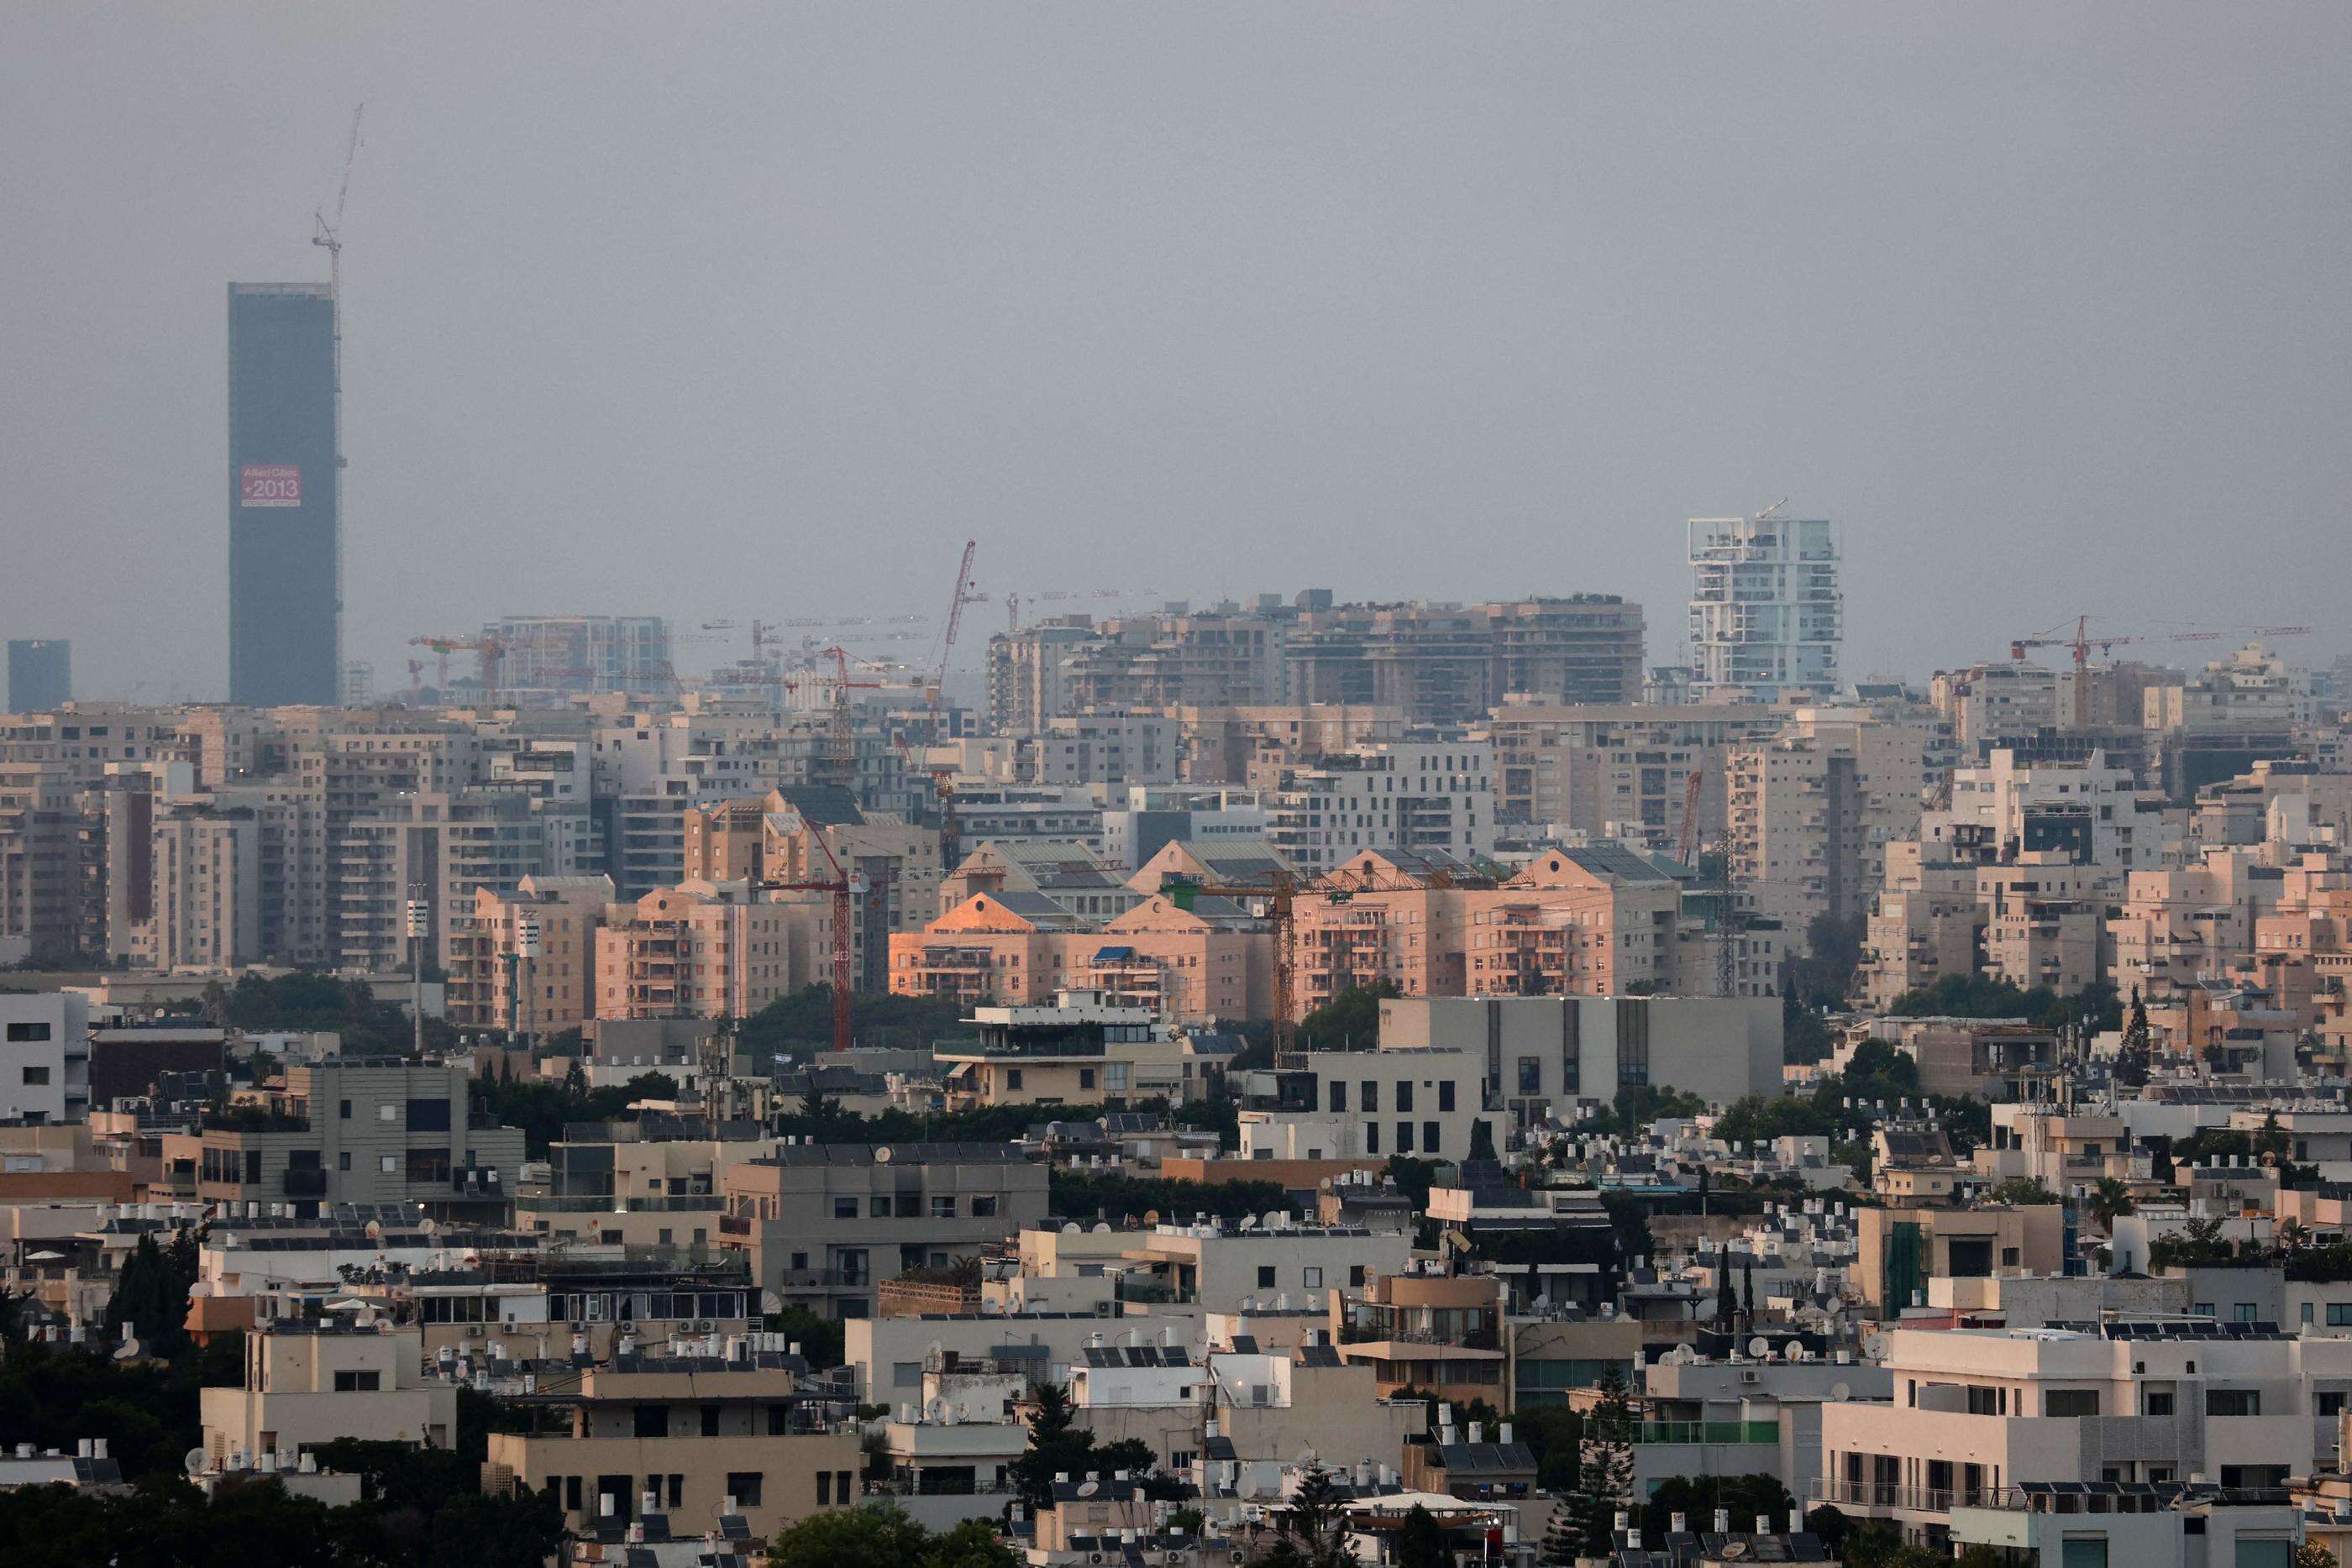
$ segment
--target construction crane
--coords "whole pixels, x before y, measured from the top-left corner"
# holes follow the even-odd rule
[[[497,637],[486,635],[477,638],[420,636],[410,639],[410,645],[429,648],[436,654],[436,679],[444,699],[447,701],[449,685],[449,654],[459,652],[473,652],[479,655],[483,706],[495,706],[504,649]]]
[[[1679,838],[1676,858],[1683,865],[1696,869],[1695,854],[1698,844],[1700,805],[1704,774],[1704,768],[1695,767],[1688,771],[1685,786],[1683,822]]]
[[[332,219],[329,219],[323,208],[315,211],[316,228],[311,244],[329,250],[331,271],[331,298],[340,300],[340,272],[341,230],[351,175],[356,154],[364,107],[363,101],[355,110]]]
[[[1190,909],[1192,898],[1201,895],[1235,899],[1262,899],[1266,902],[1268,922],[1276,941],[1276,966],[1272,1049],[1278,1056],[1287,1050],[1292,1032],[1291,1009],[1296,985],[1296,958],[1293,947],[1294,927],[1293,915],[1297,884],[1296,876],[1288,871],[1276,871],[1264,884],[1195,883],[1186,879],[1171,879],[1163,886],[1178,907]],[[1328,895],[1334,903],[1347,901],[1348,894],[1335,891]]]
[[[835,785],[854,792],[856,779],[856,741],[851,691],[861,689],[879,689],[884,684],[878,681],[852,681],[848,671],[849,652],[836,644],[821,652],[835,661],[828,723],[812,773],[813,782]]]
[[[969,603],[982,602],[985,597],[978,592],[971,581],[977,541],[969,539],[964,546],[940,644],[935,673],[927,689],[928,719],[927,742],[935,744],[939,737],[939,715],[947,668],[960,627],[962,609]]]
[[[822,827],[799,818],[801,829],[824,855],[833,875],[825,879],[772,882],[766,885],[782,891],[810,891],[829,894],[832,900],[833,950],[832,955],[833,1047],[835,1051],[848,1051],[852,1043],[851,988],[851,940],[854,883],[825,840]]]
[[[2087,669],[2091,649],[2095,646],[2104,656],[2111,647],[2144,641],[2140,636],[2129,634],[2092,637],[2087,632],[2087,616],[2078,616],[2074,636],[2064,637],[2047,632],[2030,637],[2011,640],[2011,659],[2022,663],[2029,649],[2063,646],[2071,651],[2075,670],[2079,673]]]

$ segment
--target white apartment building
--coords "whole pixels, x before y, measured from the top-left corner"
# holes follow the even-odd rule
[[[1278,1061],[1274,1069],[1245,1073],[1238,1128],[1240,1158],[1275,1160],[1380,1159],[1394,1155],[1460,1161],[1469,1155],[1473,1125],[1482,1114],[1482,1053],[1456,1047],[1391,1048],[1370,1051],[1320,1051]],[[1499,1151],[1504,1130],[1497,1116],[1489,1118],[1489,1131]]]
[[[2196,679],[2182,685],[2153,686],[2144,694],[2143,726],[2147,729],[2207,734],[2285,733],[2313,721],[2315,710],[2310,674],[2256,644],[2209,664]]]
[[[1286,770],[1280,787],[1265,797],[1268,840],[1305,874],[1320,874],[1364,850],[1446,854],[1464,861],[1490,855],[1495,842],[1494,747],[1486,740],[1381,742],[1361,745],[1314,766]]]
[[[1626,838],[1667,849],[1682,836],[1690,776],[1699,774],[1699,839],[1707,844],[1721,839],[1726,827],[1726,762],[1732,746],[1769,740],[1788,716],[1787,711],[1755,704],[1568,706],[1509,700],[1494,711],[1489,727],[1496,753],[1496,808],[1513,821],[1549,824],[1599,837]]]
[[[1953,730],[1953,741],[1964,758],[1980,755],[1986,743],[2002,737],[2028,737],[2058,726],[2060,676],[2043,666],[2020,662],[2002,664],[1982,664],[1959,670],[1937,672],[1931,683],[1931,702]]]
[[[1955,769],[1948,809],[1926,815],[1921,833],[1950,844],[1965,859],[2011,861],[2031,851],[2063,852],[2078,862],[2123,872],[2162,866],[2169,834],[2159,800],[2141,798],[2131,769],[2115,765],[2097,750],[2083,764],[2021,762],[2012,750],[1996,749],[1984,766]]]
[[[1696,675],[1693,689],[1696,699],[1774,701],[1785,695],[1827,695],[1839,689],[1838,658],[1843,632],[1838,545],[1833,526],[1828,520],[1778,517],[1769,510],[1753,517],[1695,518],[1687,522],[1688,560],[1694,577],[1688,626]]]
[[[88,1119],[89,1030],[87,998],[60,991],[20,994],[0,993],[0,1123],[50,1124]]]
[[[2272,1324],[2167,1320],[2024,1329],[1887,1330],[1884,1364],[1893,1379],[1892,1404],[1832,1403],[1822,1413],[1822,1476],[1811,1502],[1832,1504],[1850,1517],[1888,1521],[1917,1542],[1948,1540],[1955,1509],[2010,1506],[2021,1483],[2165,1483],[2200,1479],[2229,1487],[2275,1487],[2331,1459],[2352,1375],[2352,1340],[2290,1337]]]

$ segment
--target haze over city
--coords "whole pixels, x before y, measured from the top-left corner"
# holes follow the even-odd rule
[[[72,628],[85,694],[224,695],[223,283],[325,277],[311,211],[333,199],[352,107],[368,104],[345,221],[345,645],[391,679],[412,635],[457,633],[499,614],[598,612],[695,618],[930,612],[964,538],[990,590],[1137,589],[1139,604],[1330,586],[1345,600],[1618,591],[1647,607],[1654,663],[1677,654],[1683,517],[1751,512],[1784,497],[1847,530],[1848,671],[1923,675],[2084,612],[2123,630],[2315,622],[2302,657],[2343,651],[2322,563],[2349,492],[2352,16],[2329,5],[2005,8],[1052,7],[663,8],[402,5],[348,12],[18,5],[0,72],[10,243],[0,250],[0,452],[9,474],[0,629],[47,636],[104,562],[98,624]]]

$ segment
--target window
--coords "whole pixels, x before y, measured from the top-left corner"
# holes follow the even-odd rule
[[[402,1109],[400,1105],[387,1102],[377,1105],[377,1118],[381,1123],[391,1124],[399,1120]]]
[[[834,1218],[837,1219],[853,1219],[859,1217],[858,1199],[853,1197],[836,1197],[834,1201]]]
[[[2328,1302],[2326,1306],[2326,1324],[2331,1327],[2352,1326],[2352,1302]],[[2305,1321],[2309,1321],[2308,1316],[2309,1303],[2305,1303]]]
[[[2063,1540],[2061,1568],[2108,1568],[2107,1540],[2103,1536],[2078,1537],[2069,1535]]]
[[[451,1128],[450,1103],[446,1098],[412,1098],[406,1102],[406,1122],[411,1130],[446,1132]]]
[[[340,1151],[338,1158],[338,1169],[342,1172],[350,1172],[352,1167],[352,1156],[351,1151]]]
[[[2169,1416],[2175,1414],[2175,1393],[2169,1389],[2151,1389],[2146,1392],[2144,1402],[2144,1414],[2153,1416]]]
[[[730,1472],[727,1474],[726,1495],[733,1498],[739,1510],[755,1509],[761,1506],[764,1472]],[[824,1472],[819,1472],[819,1503],[824,1503]],[[845,1489],[844,1502],[847,1500]]]
[[[342,1370],[333,1374],[333,1387],[336,1392],[380,1391],[380,1372],[373,1370]]]
[[[2339,1416],[2343,1412],[2346,1402],[2346,1394],[2342,1391],[2316,1391],[2315,1395],[2314,1411],[2315,1415],[2330,1417]]]
[[[2256,1304],[2252,1302],[2233,1303],[2232,1321],[2249,1323],[2256,1322]]]
[[[2004,1267],[2018,1267],[2021,1261],[2021,1249],[2014,1247],[2008,1247],[2001,1249],[2001,1260]]]
[[[380,1174],[390,1175],[397,1174],[399,1167],[399,1156],[392,1155],[380,1155]]]
[[[1096,1086],[1097,1074],[1095,1070],[1090,1068],[1081,1068],[1078,1073],[1080,1090],[1093,1090]]]
[[[1455,1084],[1454,1081],[1448,1080],[1437,1082],[1440,1113],[1450,1113],[1455,1110]]]
[[[1395,1124],[1395,1152],[1400,1155],[1410,1155],[1413,1150],[1413,1124],[1406,1121],[1400,1121]]]
[[[1379,1083],[1375,1081],[1362,1081],[1360,1085],[1360,1108],[1366,1114],[1377,1113],[1380,1108]]]
[[[408,1172],[410,1181],[430,1183],[447,1183],[451,1178],[451,1163],[448,1150],[445,1148],[425,1148],[408,1150]]]
[[[999,1213],[999,1198],[997,1195],[975,1195],[971,1201],[971,1215],[974,1218],[992,1218]]]
[[[26,1043],[50,1040],[53,1037],[51,1024],[46,1021],[13,1021],[6,1024],[5,1039],[10,1043]]]
[[[1335,1113],[1345,1113],[1348,1109],[1347,1083],[1343,1081],[1333,1080],[1328,1085],[1328,1110]]]
[[[2236,1541],[2235,1568],[2288,1568],[2293,1556],[2290,1542],[2283,1538],[2267,1540],[2242,1537]]]
[[[922,1381],[922,1364],[919,1361],[892,1363],[892,1375],[893,1386],[901,1388],[920,1387]]]
[[[1349,1286],[1361,1289],[1366,1283],[1366,1265],[1357,1264],[1349,1266]]]
[[[1441,1134],[1441,1124],[1434,1120],[1423,1121],[1422,1132],[1423,1153],[1433,1155],[1440,1153]]]
[[[783,1436],[788,1432],[789,1406],[779,1404],[767,1406],[767,1433],[771,1436]]]
[[[2050,1389],[2045,1393],[2043,1415],[2053,1417],[2095,1416],[2100,1414],[2100,1395],[2098,1390]]]
[[[1395,1087],[1395,1110],[1400,1113],[1411,1113],[1413,1109],[1413,1083],[1409,1080],[1399,1082]]]
[[[1377,1155],[1381,1154],[1379,1123],[1368,1122],[1364,1124],[1365,1132],[1365,1151],[1366,1155]]]
[[[712,1404],[700,1406],[700,1432],[703,1437],[713,1437],[719,1436],[720,1417],[720,1406]]]
[[[2300,1322],[2304,1324],[2312,1324],[2315,1321],[2315,1303],[2307,1301],[2300,1303]]]
[[[342,1120],[350,1120],[352,1116],[352,1102],[348,1099],[341,1099],[339,1103],[339,1117]]]
[[[1008,1091],[1019,1091],[1023,1089],[1023,1070],[1015,1068],[1008,1070],[1006,1075]]]
[[[1259,1266],[1257,1270],[1257,1286],[1262,1289],[1272,1289],[1277,1284],[1277,1270],[1276,1266]]]
[[[1539,1057],[1523,1056],[1517,1059],[1517,1088],[1521,1094],[1538,1093],[1541,1092],[1541,1066]],[[1451,1097],[1444,1092],[1451,1087],[1450,1083],[1441,1085],[1441,1110],[1449,1110],[1453,1107],[1444,1102]]]
[[[27,1065],[22,1068],[22,1080],[26,1086],[46,1086],[49,1084],[51,1069],[47,1065],[37,1066]]]
[[[2206,1414],[2210,1416],[2249,1416],[2261,1415],[2260,1390],[2244,1389],[2208,1388],[2206,1398]]]
[[[1323,1284],[1323,1271],[1321,1268],[1309,1266],[1303,1269],[1303,1285],[1308,1289],[1320,1289]]]
[[[957,1214],[957,1198],[952,1195],[932,1196],[930,1199],[930,1217],[934,1218],[955,1218]]]
[[[633,1436],[638,1439],[667,1437],[668,1433],[667,1406],[657,1404],[641,1404],[633,1408]]]

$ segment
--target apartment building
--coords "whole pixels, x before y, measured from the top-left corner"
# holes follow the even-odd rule
[[[1607,994],[1638,988],[1677,988],[1679,884],[1640,855],[1613,847],[1549,850],[1509,878],[1444,856],[1361,852],[1295,897],[1292,911],[1295,1015],[1302,1016],[1349,988],[1389,982],[1407,996]]]
[[[2032,737],[2058,727],[2060,720],[2060,676],[2041,665],[2015,662],[1979,664],[1958,670],[1937,672],[1930,685],[1931,704],[1950,729],[1959,755],[1969,761],[1985,755],[1998,741]]]
[[[1569,1119],[1577,1102],[1612,1103],[1621,1088],[1645,1085],[1673,1087],[1725,1106],[1749,1093],[1778,1093],[1781,1081],[1782,1022],[1778,999],[1671,996],[1387,998],[1381,1003],[1381,1049],[1441,1049],[1462,1052],[1496,1108],[1524,1127],[1549,1118]]]
[[[1481,1056],[1458,1045],[1409,1047],[1388,1041],[1385,1030],[1381,1048],[1311,1051],[1278,1059],[1273,1067],[1243,1074],[1238,1155],[1244,1160],[1321,1161],[1405,1155],[1457,1161],[1469,1157],[1475,1125],[1488,1107],[1482,1094]],[[1489,1132],[1500,1142],[1496,1117],[1489,1120]]]
[[[1379,742],[1286,772],[1265,799],[1267,841],[1289,862],[1309,874],[1328,870],[1361,852],[1421,853],[1471,860],[1491,853],[1495,839],[1494,748],[1485,740]]]
[[[2116,1320],[2093,1324],[2023,1329],[1888,1330],[1883,1336],[1895,1394],[1892,1404],[1833,1403],[1822,1408],[1823,1473],[1817,1498],[1853,1518],[1884,1521],[1922,1543],[1952,1539],[1955,1510],[2013,1507],[2026,1487],[2123,1483],[2159,1486],[2200,1479],[2229,1488],[2270,1488],[2310,1472],[2333,1446],[2339,1415],[2352,1383],[2352,1340],[2288,1337],[2273,1324]]]
[[[935,1144],[898,1145],[803,1145],[780,1148],[770,1157],[730,1164],[723,1176],[719,1245],[749,1252],[761,1287],[829,1317],[856,1318],[873,1314],[877,1281],[913,1268],[944,1268],[1042,1219],[1047,1211],[1047,1170],[1010,1145]]]
[[[214,1469],[233,1468],[232,1459],[274,1454],[289,1460],[326,1443],[350,1438],[447,1448],[457,1437],[457,1385],[425,1378],[421,1330],[396,1326],[365,1312],[353,1319],[310,1320],[282,1318],[245,1334],[245,1377],[241,1385],[201,1389],[202,1445]]]
[[[552,1494],[570,1530],[587,1531],[614,1520],[624,1525],[659,1514],[680,1523],[735,1517],[749,1534],[767,1539],[819,1511],[856,1506],[864,1460],[857,1432],[799,1390],[792,1356],[749,1350],[738,1340],[732,1355],[685,1350],[628,1354],[581,1372],[576,1387],[555,1401],[571,1420],[569,1432],[493,1433],[485,1469],[486,1489]]]
[[[339,1203],[415,1203],[433,1215],[501,1217],[524,1160],[524,1134],[471,1112],[467,1071],[461,1066],[328,1064],[288,1068],[282,1083],[266,1090],[258,1101],[205,1117],[194,1153],[199,1162],[197,1196],[206,1201],[289,1204],[302,1215]]]
[[[1727,829],[1727,763],[1732,747],[1769,740],[1787,719],[1787,710],[1752,704],[1565,706],[1509,700],[1494,711],[1487,726],[1496,751],[1496,807],[1504,821],[1541,824],[1553,832],[1634,840],[1664,850],[1680,842],[1692,774],[1699,775],[1698,836],[1703,844],[1720,842]]]
[[[1864,1207],[1856,1210],[1858,1252],[1847,1277],[1869,1313],[1893,1319],[1911,1305],[1925,1305],[1929,1281],[1944,1278],[1980,1279],[2021,1271],[2041,1274],[2060,1274],[2064,1264],[2064,1216],[2058,1204],[2034,1206],[1912,1208]]]
[[[1041,1007],[1064,989],[1093,992],[1164,1020],[1186,1024],[1271,1017],[1273,1009],[1274,937],[1265,922],[1234,901],[1213,897],[1149,894],[1129,911],[1106,920],[1081,920],[1042,894],[980,893],[917,931],[890,936],[889,989],[895,994],[951,998],[963,1007]]]
[[[1085,1104],[1160,1098],[1178,1105],[1201,1094],[1206,1086],[1189,1040],[1172,1034],[1155,1007],[1126,1004],[1100,990],[1067,989],[1056,993],[1049,1006],[980,1006],[971,1015],[980,1035],[974,1046],[943,1046],[936,1057],[947,1069],[944,1085],[950,1109],[1016,1104]]]
[[[2146,693],[2140,717],[2146,729],[2176,733],[2243,735],[2286,735],[2312,721],[2316,712],[2310,674],[2259,645],[2251,645],[2205,665],[2198,676],[2183,684],[2152,686]]]
[[[647,694],[676,688],[667,625],[660,616],[509,616],[485,625],[482,636],[498,647],[498,696],[504,703],[529,706],[563,705],[575,696],[599,693]]]
[[[1820,917],[1859,921],[1885,876],[1886,845],[1917,831],[1926,785],[1926,732],[1915,726],[1886,723],[1854,710],[1803,709],[1769,742],[1734,747],[1729,763],[1728,836],[1731,876],[1742,902],[1756,914],[1779,922],[1792,951],[1806,947],[1811,922]]]
[[[1982,766],[1955,769],[1948,807],[1926,815],[1918,823],[1921,835],[1948,842],[1961,858],[2001,862],[2038,851],[2121,872],[2162,867],[2173,830],[2168,828],[2160,798],[2141,795],[2131,769],[2111,763],[2104,752],[2095,750],[2083,764],[2032,763],[2011,749],[2000,748]]]
[[[1104,921],[1124,914],[1143,901],[1145,894],[1122,880],[1090,846],[1075,839],[981,840],[941,881],[939,893],[940,913],[945,914],[984,894],[1002,900],[1019,894],[1036,895],[1076,921]]]
[[[1688,562],[1694,576],[1687,626],[1695,664],[1694,694],[1698,697],[1773,701],[1784,695],[1830,695],[1837,693],[1843,627],[1837,533],[1829,520],[1774,517],[1769,512],[1751,517],[1693,518],[1686,524]]]
[[[475,889],[469,911],[453,919],[445,989],[445,1017],[459,1029],[510,1030],[541,1036],[578,1028],[597,1015],[594,971],[596,936],[614,898],[611,879],[598,873],[575,876],[523,876],[510,894],[485,886]]]
[[[91,1046],[88,1000],[80,995],[60,992],[0,993],[0,1124],[41,1125],[87,1121],[90,1108],[89,1063]]]
[[[1181,706],[1167,710],[1177,727],[1178,778],[1188,783],[1270,787],[1285,769],[1306,765],[1322,757],[1348,753],[1359,746],[1403,739],[1407,721],[1403,709],[1364,703],[1307,701],[1286,704],[1207,706]]]
[[[1383,1398],[1408,1388],[1424,1391],[1449,1404],[1482,1399],[1491,1405],[1501,1401],[1507,1363],[1502,1281],[1490,1275],[1448,1275],[1383,1271],[1369,1281],[1360,1294],[1331,1301],[1331,1333],[1341,1362],[1370,1367],[1375,1391]]]
[[[2194,981],[2220,975],[2242,955],[2252,951],[2261,918],[2277,911],[2285,883],[2284,870],[2245,848],[2205,847],[2195,862],[2174,868],[2133,871],[2125,874],[2121,908],[2105,925],[2118,985],[2152,999],[2168,998]]]
[[[594,936],[593,977],[597,1019],[746,1018],[790,989],[793,978],[792,915],[786,906],[756,899],[747,884],[693,882],[648,893],[633,903],[609,906]]]

